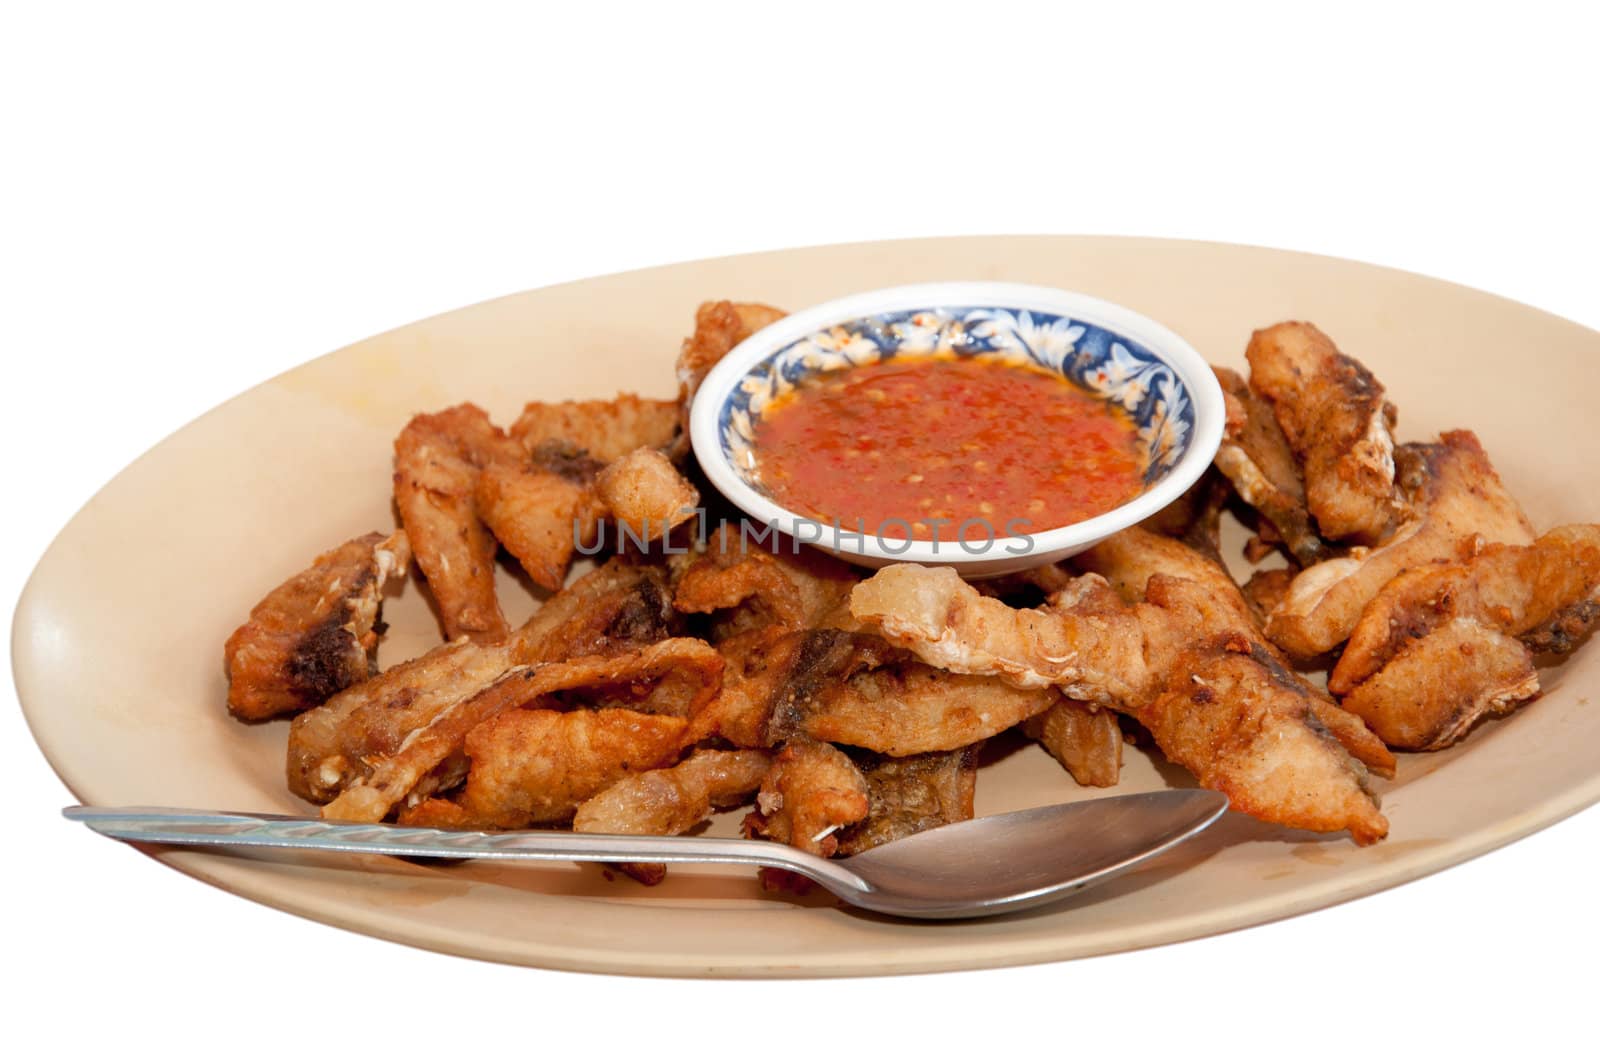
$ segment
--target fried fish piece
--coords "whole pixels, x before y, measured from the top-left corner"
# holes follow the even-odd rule
[[[1144,656],[1145,637],[1136,608],[1121,603],[1103,578],[1092,574],[1079,577],[1068,589],[1053,596],[1049,608],[1014,610],[998,599],[982,595],[950,569],[900,564],[887,566],[853,588],[849,607],[856,620],[877,629],[891,644],[911,651],[926,663],[958,674],[999,676],[1016,687],[1031,688],[1059,687],[1071,697],[1103,704],[1139,704],[1154,692],[1155,681]]]
[[[1042,610],[1013,610],[966,587],[951,571],[902,565],[887,567],[857,587],[851,602],[861,619],[878,625],[891,640],[951,670],[1003,675],[1013,683],[1061,686],[1071,696],[1128,711],[1149,730],[1166,756],[1194,772],[1204,785],[1225,792],[1238,808],[1271,822],[1314,830],[1348,830],[1360,845],[1380,838],[1388,828],[1368,787],[1366,770],[1321,723],[1318,698],[1270,652],[1235,626],[1243,606],[1220,600],[1211,587],[1198,581],[1156,572],[1146,581],[1143,603],[1125,605],[1102,576],[1086,575]],[[1212,686],[1225,690],[1226,698],[1206,692]]]
[[[804,630],[818,625],[841,607],[858,578],[850,566],[806,546],[784,551],[782,542],[762,542],[744,534],[742,528],[723,523],[708,537],[705,552],[682,570],[675,587],[674,606],[683,613],[722,613],[716,628],[720,636],[777,625],[790,630]]]
[[[575,832],[634,835],[678,835],[695,828],[715,811],[738,807],[752,798],[770,768],[772,758],[767,752],[756,750],[705,750],[700,750],[673,767],[656,769],[627,777],[582,803],[576,810],[572,825]],[[656,885],[666,877],[666,864],[633,862],[617,865],[621,870],[647,885]]]
[[[1569,648],[1600,616],[1600,525],[1578,524],[1554,528],[1527,546],[1490,544],[1467,562],[1422,565],[1393,578],[1366,607],[1329,679],[1329,689],[1337,694],[1348,694],[1416,640],[1450,620],[1463,616],[1508,636],[1528,639],[1539,651],[1549,651],[1557,641]],[[1554,640],[1543,633],[1553,631],[1565,632]]]
[[[864,819],[871,809],[867,781],[849,757],[834,746],[798,737],[787,742],[774,759],[757,795],[756,808],[743,822],[746,837],[764,838],[790,845],[815,855],[829,857],[839,850],[838,830]]]
[[[617,556],[579,578],[549,599],[510,639],[515,663],[530,664],[571,657],[615,654],[644,647],[684,634],[683,618],[673,606],[668,573],[664,566]]]
[[[801,733],[815,740],[853,746],[896,758],[969,747],[1048,709],[1060,696],[1050,688],[1020,689],[994,677],[950,674],[894,650],[876,636],[832,630],[807,631],[787,673],[768,709],[764,734],[770,743]]]
[[[544,442],[517,462],[496,462],[484,468],[477,479],[474,494],[476,512],[495,537],[517,559],[532,581],[550,591],[561,588],[577,542],[593,543],[606,508],[595,494],[595,484],[603,466],[586,452],[561,442]]]
[[[407,737],[448,707],[482,689],[513,664],[508,645],[477,645],[464,637],[387,670],[334,696],[321,706],[300,714],[291,722],[286,765],[288,787],[297,797],[323,804],[337,796],[348,784],[369,774],[371,761],[398,752]]]
[[[718,695],[694,721],[694,740],[718,738],[744,749],[760,749],[768,746],[767,729],[773,706],[790,674],[803,641],[803,636],[778,625],[744,631],[720,640],[715,645],[725,661],[724,682]]]
[[[1108,787],[1117,785],[1122,761],[1123,734],[1114,711],[1077,700],[1058,696],[1051,708],[1023,722],[1023,733],[1040,744],[1083,786]]]
[[[478,480],[475,502],[484,522],[536,583],[550,590],[559,589],[579,543],[592,553],[606,537],[603,522],[608,518],[619,524],[613,540],[623,542],[624,535],[641,545],[660,539],[694,515],[699,498],[697,491],[659,450],[643,447],[603,465],[587,452],[560,441],[547,441],[536,446],[526,461],[518,465],[496,464],[485,469]]]
[[[646,447],[637,449],[612,462],[599,473],[595,488],[600,503],[622,529],[627,529],[642,543],[665,539],[670,530],[694,517],[700,494],[659,450]]]
[[[673,445],[679,426],[679,405],[676,399],[645,399],[624,391],[611,400],[596,400],[528,403],[509,431],[510,436],[533,452],[543,444],[554,443],[575,450],[581,450],[602,464],[610,463],[639,448],[667,449]]]
[[[684,341],[675,366],[680,388],[678,404],[680,427],[671,454],[675,459],[683,457],[689,450],[689,412],[700,385],[713,367],[737,345],[759,330],[786,316],[784,311],[763,304],[716,301],[703,303],[696,309],[694,333]]]
[[[1185,596],[1193,605],[1183,617],[1147,626],[1146,653],[1153,669],[1166,673],[1174,656],[1186,651],[1195,640],[1230,635],[1243,639],[1252,653],[1263,653],[1274,658],[1281,683],[1298,687],[1307,697],[1318,720],[1350,753],[1380,775],[1391,776],[1397,764],[1385,744],[1357,718],[1296,676],[1287,658],[1267,640],[1245,597],[1220,562],[1182,543],[1134,527],[1118,533],[1073,559],[1076,564],[1107,579],[1122,598],[1133,603],[1148,598],[1148,587],[1152,577],[1181,578],[1203,589],[1203,598]]]
[[[281,584],[252,609],[248,620],[231,635],[225,646],[224,665],[228,683],[227,707],[239,719],[256,721],[317,707],[339,691],[370,677],[377,638],[375,627],[386,582],[407,570],[411,555],[406,533],[397,531],[387,537],[377,531],[352,540],[315,558],[310,567]]]
[[[619,707],[565,712],[537,709],[514,709],[500,713],[470,730],[464,745],[471,767],[457,799],[429,798],[401,811],[401,824],[466,829],[515,829],[567,821],[585,801],[633,773],[665,766],[675,760],[682,748],[688,722],[682,717],[644,714]]]
[[[587,655],[613,655],[653,645],[682,631],[672,607],[663,569],[614,559],[553,596],[507,643],[485,646],[461,639],[392,668],[338,694],[322,706],[302,714],[291,724],[287,760],[289,789],[306,800],[325,804],[354,782],[369,777],[374,765],[395,754],[409,737],[457,703],[483,689],[512,667]]]
[[[1296,657],[1310,658],[1336,647],[1352,633],[1365,607],[1392,578],[1410,567],[1457,557],[1463,545],[1481,541],[1525,545],[1533,540],[1532,526],[1500,481],[1475,435],[1468,431],[1445,432],[1438,444],[1409,444],[1400,448],[1401,481],[1415,515],[1376,548],[1321,562],[1299,572],[1266,622],[1265,632],[1274,643]]]
[[[394,753],[367,757],[368,775],[352,783],[322,810],[324,818],[360,822],[379,822],[403,799],[417,792],[428,775],[460,752],[471,730],[507,711],[535,705],[549,709],[572,708],[569,702],[559,702],[551,696],[582,690],[596,693],[611,707],[690,718],[715,696],[723,667],[722,658],[708,645],[695,639],[673,639],[616,657],[591,657],[513,668],[479,691],[443,707],[435,716],[409,733]],[[460,780],[446,776],[428,790],[443,789]]]
[[[453,640],[463,635],[489,643],[504,638],[509,631],[494,590],[495,541],[479,517],[475,499],[480,470],[495,463],[518,464],[525,458],[522,448],[491,423],[483,410],[469,403],[414,417],[395,440],[394,498],[404,529],[439,610],[447,638]]]
[[[1363,767],[1323,728],[1304,689],[1264,653],[1236,652],[1248,645],[1224,636],[1196,646],[1180,658],[1160,696],[1132,712],[1168,758],[1191,771],[1203,786],[1226,794],[1233,809],[1287,827],[1326,832],[1348,830],[1357,844],[1366,845],[1385,837],[1389,826],[1368,786]]]
[[[1600,617],[1600,526],[1572,525],[1553,529],[1528,546],[1492,544],[1464,563],[1436,563],[1409,570],[1389,582],[1367,607],[1329,679],[1330,690],[1345,696],[1344,707],[1362,717],[1392,747],[1417,750],[1442,748],[1461,737],[1483,715],[1503,715],[1540,692],[1531,649],[1570,648]]]
[[[864,819],[839,831],[838,855],[849,856],[920,832],[973,818],[974,800],[980,742],[957,750],[924,753],[905,757],[884,757],[862,753],[853,757],[866,782],[869,807]]]
[[[1504,714],[1539,694],[1539,681],[1530,651],[1519,641],[1469,617],[1457,616],[1408,644],[1377,673],[1356,686],[1341,704],[1360,717],[1391,747],[1419,751],[1443,748],[1460,738],[1480,717]]]
[[[1323,537],[1370,543],[1380,540],[1397,514],[1392,407],[1386,402],[1382,386],[1360,362],[1340,352],[1331,339],[1307,322],[1285,322],[1254,332],[1245,353],[1251,369],[1250,387],[1271,402],[1278,422],[1304,473],[1306,504]]]
[[[1301,565],[1313,564],[1328,554],[1328,548],[1317,533],[1307,507],[1306,491],[1299,464],[1282,429],[1270,401],[1255,393],[1238,373],[1225,368],[1212,367],[1224,391],[1226,406],[1225,433],[1213,463],[1232,484],[1242,500],[1269,521],[1291,555]]]

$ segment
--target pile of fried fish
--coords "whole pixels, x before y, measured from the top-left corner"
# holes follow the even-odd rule
[[[1506,713],[1540,693],[1539,664],[1572,651],[1600,615],[1600,526],[1572,524],[1537,535],[1469,430],[1397,446],[1395,410],[1375,376],[1310,324],[1288,322],[1254,333],[1248,348],[1249,378],[1218,368],[1227,401],[1226,436],[1211,473],[1169,509],[1060,566],[969,584],[949,569],[898,563],[870,574],[793,543],[745,536],[699,479],[687,441],[686,411],[707,371],[740,340],[783,315],[768,306],[722,302],[701,305],[678,360],[678,398],[534,403],[505,431],[472,404],[415,416],[395,441],[393,497],[402,528],[358,537],[328,552],[267,596],[226,643],[229,710],[244,721],[289,716],[288,788],[338,820],[496,830],[568,825],[578,832],[675,835],[721,811],[751,805],[743,831],[823,856],[846,855],[972,815],[980,746],[1011,728],[1043,746],[1081,786],[1115,785],[1126,741],[1148,743],[1241,811],[1274,824],[1377,842],[1389,831],[1370,778],[1394,773],[1396,751],[1435,750],[1459,740],[1481,717]],[[381,595],[416,562],[447,639],[420,658],[375,670]],[[551,595],[522,627],[508,626],[493,583],[501,549]],[[1245,551],[1258,570],[1241,588],[1221,562],[1219,516],[1230,508],[1255,529]],[[597,567],[566,583],[577,545],[602,538],[606,523],[649,532],[614,544]],[[626,872],[655,883],[664,867],[632,865]],[[1325,691],[1298,669],[1330,668]]]

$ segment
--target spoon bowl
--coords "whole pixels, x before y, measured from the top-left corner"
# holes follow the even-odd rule
[[[581,834],[563,831],[476,832],[337,822],[284,816],[141,807],[126,808],[68,807],[62,814],[106,836],[137,843],[373,853],[415,858],[746,864],[786,869],[811,879],[852,905],[881,913],[919,919],[971,918],[1028,908],[1101,883],[1178,844],[1209,826],[1227,809],[1227,798],[1206,790],[1168,790],[1048,806],[970,820],[919,833],[841,860],[825,859],[779,843],[741,839]]]

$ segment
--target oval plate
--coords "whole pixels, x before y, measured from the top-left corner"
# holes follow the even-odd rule
[[[505,297],[382,334],[288,372],[201,417],[136,461],[83,508],[40,560],[17,609],[13,650],[15,678],[31,729],[55,769],[82,802],[304,813],[282,783],[286,723],[244,726],[225,714],[221,643],[259,597],[321,550],[354,534],[392,526],[388,489],[392,438],[411,413],[471,399],[506,424],[528,398],[607,397],[622,387],[665,396],[674,393],[673,359],[699,301],[727,296],[798,308],[854,291],[959,276],[1082,290],[1138,309],[1176,330],[1212,361],[1238,366],[1251,329],[1286,318],[1312,319],[1376,372],[1401,410],[1400,438],[1420,440],[1448,427],[1473,427],[1537,526],[1600,518],[1600,488],[1584,448],[1550,443],[1586,439],[1593,415],[1587,388],[1600,362],[1600,334],[1525,306],[1433,279],[1354,262],[1238,246],[1125,238],[1001,237],[843,245],[735,257],[610,276]],[[196,851],[151,850],[159,860],[240,895],[327,923],[431,949],[513,963],[619,973],[719,976],[847,975],[988,967],[1077,957],[1189,939],[1324,907],[1428,874],[1530,833],[1600,799],[1600,713],[1585,703],[1600,683],[1600,649],[1546,675],[1547,695],[1508,719],[1487,724],[1445,753],[1402,757],[1397,779],[1382,785],[1391,838],[1375,846],[1272,828],[1232,813],[1200,839],[1099,891],[1028,913],[945,926],[900,922],[841,909],[827,897],[764,896],[746,871],[676,871],[655,891],[591,868],[519,869],[486,865],[419,866],[388,859],[249,858]],[[978,814],[1093,796],[1039,750],[995,741],[979,778]],[[386,603],[385,665],[415,654],[439,638],[423,598],[413,586]],[[1188,782],[1130,748],[1119,793]],[[518,581],[502,571],[501,594],[513,623],[536,607]],[[712,826],[732,834],[737,813]]]

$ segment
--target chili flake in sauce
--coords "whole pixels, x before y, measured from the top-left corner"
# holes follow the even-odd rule
[[[759,471],[766,488],[786,507],[831,524],[890,537],[950,541],[1033,533],[1067,525],[1111,510],[1141,493],[1145,455],[1131,417],[1063,378],[1042,368],[989,358],[931,355],[907,357],[814,375],[767,407],[753,437]]]

